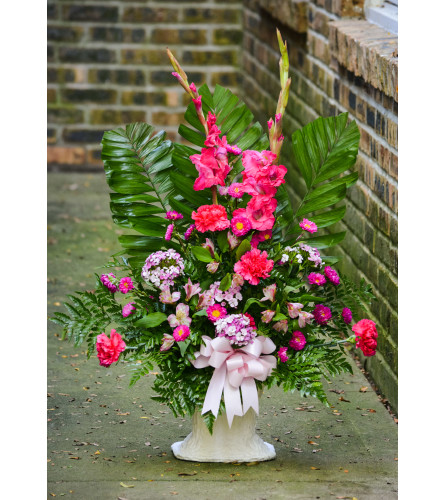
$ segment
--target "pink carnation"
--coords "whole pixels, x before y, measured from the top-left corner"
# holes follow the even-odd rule
[[[178,342],[183,341],[190,335],[190,330],[188,326],[186,325],[180,325],[174,329],[173,334],[174,339]]]
[[[136,309],[133,305],[136,302],[129,302],[123,307],[122,311],[122,315],[123,317],[127,317],[133,313]]]
[[[118,360],[120,353],[124,351],[126,347],[126,345],[121,336],[115,329],[111,329],[110,336],[109,338],[104,332],[97,336],[96,346],[97,352],[97,356],[99,359],[101,366],[109,367],[110,365]]]
[[[119,283],[119,290],[124,294],[125,294],[132,290],[134,287],[132,280],[130,277],[125,277],[121,279]]]
[[[298,351],[303,349],[306,344],[306,339],[304,335],[301,331],[294,331],[292,335],[293,335],[293,338],[289,341],[289,346]]]
[[[284,363],[288,361],[289,358],[288,357],[287,352],[288,348],[286,347],[282,347],[278,350],[277,354],[280,359],[280,361]]]
[[[239,216],[235,217],[231,220],[231,228],[233,232],[234,235],[239,237],[243,236],[249,232],[252,226],[251,225],[250,221],[244,217]]]
[[[197,212],[193,211],[191,217],[195,222],[196,228],[199,232],[212,231],[221,231],[228,228],[231,225],[227,218],[226,208],[221,205],[203,205],[198,208]]]
[[[315,320],[318,324],[323,325],[327,324],[330,319],[331,319],[332,315],[330,308],[326,306],[319,304],[317,304],[314,309],[313,314]]]
[[[309,220],[304,218],[300,224],[301,229],[310,233],[314,233],[318,231],[317,225],[313,222],[309,221]]]
[[[365,356],[372,356],[376,354],[377,340],[378,334],[375,323],[368,319],[362,319],[353,326],[352,329],[356,336],[356,346],[361,349]]]
[[[214,304],[216,305],[209,306],[206,310],[207,315],[209,320],[213,322],[215,322],[224,317],[227,315],[227,310],[222,306],[218,304]]]
[[[244,254],[234,267],[234,271],[239,274],[252,285],[257,285],[260,278],[268,278],[275,262],[267,259],[268,255],[266,251],[261,252],[261,251],[255,248]]]
[[[228,193],[231,197],[236,198],[240,198],[244,195],[243,184],[241,183],[234,183],[230,185],[228,189]]]
[[[327,278],[336,286],[340,284],[340,279],[338,274],[334,269],[329,266],[326,266],[324,270],[324,273]]]
[[[326,279],[325,278],[322,274],[313,272],[308,275],[308,282],[315,285],[320,286],[324,285],[326,283]]]

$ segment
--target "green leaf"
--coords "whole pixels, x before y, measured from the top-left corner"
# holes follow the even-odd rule
[[[236,251],[236,257],[237,261],[247,252],[251,249],[251,245],[249,240],[245,239],[244,239],[239,246]]]
[[[208,263],[213,261],[214,260],[210,253],[209,249],[207,248],[202,247],[198,246],[192,246],[191,250],[196,259],[202,262],[204,262]]]
[[[303,241],[311,246],[321,249],[331,247],[339,243],[345,238],[346,232],[340,232],[338,233],[328,234],[328,235],[316,237],[308,239],[302,240]]]
[[[224,231],[220,231],[217,236],[217,242],[221,252],[224,253],[228,251],[229,249],[229,244],[227,240],[227,232],[226,230]]]
[[[252,297],[247,300],[244,307],[243,312],[246,312],[253,303],[255,303],[262,307],[262,308],[266,308],[267,307],[264,303],[257,299]]]
[[[297,212],[297,216],[301,216],[330,206],[342,200],[346,195],[346,184],[342,184],[327,191],[321,195],[308,201],[304,201],[301,205]]]
[[[135,322],[135,326],[145,328],[152,328],[158,326],[167,320],[167,315],[163,313],[159,312],[155,312],[147,315]]]
[[[185,352],[190,344],[190,340],[186,339],[187,340],[181,341],[177,343],[180,349],[181,355],[183,358],[185,353]]]
[[[218,288],[222,291],[227,291],[230,287],[232,283],[232,275],[229,273],[227,273],[225,277],[222,280]]]
[[[273,318],[273,321],[278,321],[283,320],[288,318],[284,315],[285,314],[280,313],[276,314]]]
[[[193,314],[193,317],[206,316],[207,316],[207,314],[206,309],[202,309],[198,311]]]

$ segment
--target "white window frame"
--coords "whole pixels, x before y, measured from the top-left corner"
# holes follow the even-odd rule
[[[367,20],[372,23],[380,26],[388,31],[397,35],[398,33],[398,0],[365,0],[364,12]]]

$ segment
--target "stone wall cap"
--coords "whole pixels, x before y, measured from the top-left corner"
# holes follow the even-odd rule
[[[275,18],[298,33],[307,33],[307,0],[276,0],[272,1],[268,0],[260,0],[260,4],[261,8]]]

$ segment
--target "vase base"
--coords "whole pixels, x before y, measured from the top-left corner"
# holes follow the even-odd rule
[[[182,460],[200,462],[219,462],[223,463],[238,462],[255,462],[272,460],[276,458],[276,453],[273,445],[263,441],[261,448],[262,449],[250,455],[242,454],[241,456],[238,454],[228,455],[222,454],[220,449],[216,456],[212,457],[208,453],[201,455],[194,450],[192,453],[188,453],[187,449],[183,450],[183,441],[172,443],[171,448],[175,458]]]

